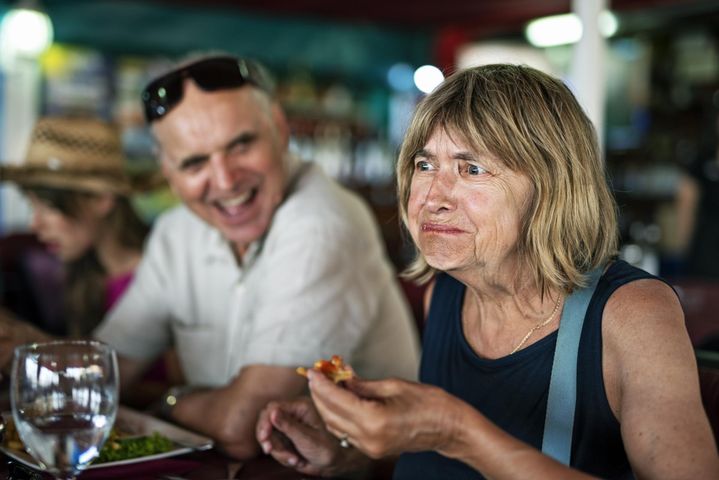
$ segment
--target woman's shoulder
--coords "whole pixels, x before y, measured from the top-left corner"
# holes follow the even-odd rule
[[[667,282],[640,269],[625,264],[619,266],[622,273],[612,275],[610,268],[608,282],[613,285],[603,311],[602,325],[603,337],[608,346],[614,346],[620,351],[630,351],[636,347],[636,342],[662,344],[670,338],[683,340],[688,338],[685,327],[683,311],[677,294]]]

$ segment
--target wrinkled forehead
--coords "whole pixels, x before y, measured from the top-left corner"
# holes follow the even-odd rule
[[[486,158],[490,158],[502,165],[506,166],[506,162],[502,161],[496,153],[489,149],[480,132],[476,132],[474,128],[457,122],[443,122],[437,121],[424,132],[419,147],[421,148],[427,145],[431,139],[436,138],[440,135],[446,135],[448,139],[456,145],[461,146],[474,154],[478,157]]]
[[[227,89],[209,92],[197,87],[194,82],[185,81],[185,93],[180,103],[166,115],[152,124],[152,132],[158,146],[165,152],[175,150],[181,145],[189,141],[196,142],[203,140],[210,146],[215,141],[228,141],[232,137],[244,131],[256,130],[260,125],[270,121],[271,103],[268,97],[258,90],[244,86],[236,89]]]

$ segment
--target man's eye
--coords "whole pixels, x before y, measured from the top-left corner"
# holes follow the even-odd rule
[[[193,174],[201,171],[203,167],[206,162],[202,159],[192,159],[182,163],[179,168],[183,173]]]
[[[249,143],[247,142],[239,142],[233,145],[227,150],[227,154],[230,156],[240,155],[247,151],[249,147]]]
[[[245,153],[250,149],[252,145],[256,143],[258,139],[258,135],[255,133],[247,133],[241,135],[233,140],[226,148],[226,153],[231,156],[235,155],[239,155]]]

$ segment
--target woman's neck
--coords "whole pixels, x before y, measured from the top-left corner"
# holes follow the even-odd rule
[[[516,269],[511,275],[494,275],[479,271],[471,275],[459,275],[458,279],[467,285],[462,311],[462,322],[465,336],[476,352],[481,356],[489,358],[497,358],[507,355],[530,329],[550,316],[563,295],[559,290],[551,290],[543,296],[539,287],[535,285],[531,273],[525,269]],[[528,345],[552,332],[558,324],[559,315],[555,314],[550,322],[527,341]]]
[[[141,258],[141,251],[127,247],[122,245],[114,239],[106,238],[99,242],[96,248],[97,256],[100,263],[109,277],[116,277],[134,271],[138,264]]]

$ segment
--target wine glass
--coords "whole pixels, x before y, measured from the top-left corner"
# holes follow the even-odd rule
[[[57,341],[48,343],[23,345],[16,348],[11,375],[11,401],[13,417],[19,435],[29,453],[39,462],[42,467],[58,479],[72,479],[86,468],[99,453],[110,432],[117,413],[118,403],[118,371],[116,355],[113,349],[102,343],[94,341]]]

